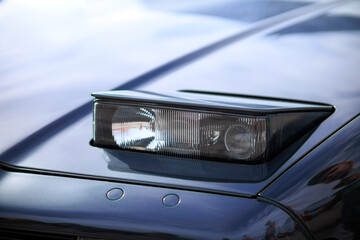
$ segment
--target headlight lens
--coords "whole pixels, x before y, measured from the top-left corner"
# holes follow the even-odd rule
[[[169,95],[135,91],[115,91],[93,94],[95,97],[93,113],[93,145],[100,147],[121,150],[138,151],[170,156],[209,160],[249,163],[249,164],[262,163],[270,159],[302,136],[332,113],[333,107],[325,104],[307,103],[280,100],[245,97],[211,95],[211,93],[202,94],[192,93],[173,93]]]
[[[113,141],[112,145],[125,150],[134,150],[152,152],[164,155],[193,158],[221,159],[242,160],[247,161],[255,159],[264,154],[266,147],[266,119],[263,117],[253,117],[207,112],[203,112],[163,108],[131,106],[115,105],[103,103],[98,103],[95,105],[97,114],[102,117],[95,119],[95,141],[103,136],[98,135],[110,130]],[[106,121],[102,119],[111,119],[111,125]]]

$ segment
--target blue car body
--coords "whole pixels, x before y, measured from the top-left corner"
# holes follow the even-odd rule
[[[43,2],[21,3],[9,0],[0,2],[0,87],[2,91],[0,101],[0,238],[26,239],[36,235],[38,239],[224,239],[358,239],[360,222],[359,202],[360,134],[360,3],[356,1],[206,1],[170,3],[166,1],[82,2]],[[243,177],[232,180],[206,179],[194,176],[199,169],[206,171],[206,164],[200,160],[173,159],[141,153],[114,151],[92,146],[92,91],[127,90],[169,92],[188,90],[220,94],[240,94],[261,99],[327,103],[335,108],[331,115],[261,167],[250,165],[224,168],[223,175],[240,173]],[[164,168],[161,175],[130,164],[141,160],[157,162],[156,168]],[[339,169],[342,164],[348,166],[346,174],[326,180],[320,173],[328,169]]]

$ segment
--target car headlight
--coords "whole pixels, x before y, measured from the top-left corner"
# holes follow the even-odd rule
[[[230,96],[215,96],[203,94],[187,93],[174,93],[170,95],[131,91],[116,91],[112,92],[95,93],[94,107],[93,138],[95,146],[124,150],[146,152],[177,157],[221,161],[256,163],[265,161],[288,145],[330,114],[333,108],[327,105],[321,105],[245,98]]]

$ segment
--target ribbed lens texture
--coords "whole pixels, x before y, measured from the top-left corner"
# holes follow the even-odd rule
[[[111,129],[113,138],[119,148],[123,149],[155,152],[159,154],[166,155],[193,158],[207,158],[245,160],[251,160],[256,158],[265,153],[266,147],[266,122],[264,117],[247,117],[187,111],[172,109],[159,109],[128,106],[119,106],[113,115]]]
[[[200,139],[199,135],[200,129],[200,114],[195,112],[190,112],[173,110],[163,109],[155,109],[156,117],[155,125],[156,133],[154,141],[156,142],[157,147],[157,151],[161,154],[168,155],[181,156],[185,155],[191,158],[198,158],[200,155]]]
[[[129,107],[120,107],[114,114],[112,124],[112,134],[117,145],[124,148],[128,148],[142,150],[148,149],[149,150],[154,150],[155,128],[155,114],[153,110],[149,109]]]

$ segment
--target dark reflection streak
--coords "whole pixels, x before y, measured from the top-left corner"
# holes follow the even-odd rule
[[[27,154],[36,148],[40,144],[38,143],[44,142],[63,130],[64,129],[80,120],[92,111],[92,102],[88,102],[84,104],[68,113],[35,132],[16,144],[5,151],[0,155],[0,161],[5,161],[9,163],[15,163],[17,159],[18,159]]]
[[[91,112],[92,108],[92,102],[91,100],[54,121],[37,131],[3,152],[0,156],[0,160],[5,160],[14,164],[16,160],[32,151],[38,144],[49,139],[62,130],[68,127],[81,119]],[[186,65],[193,61],[205,56],[212,52],[243,38],[250,36],[266,28],[268,26],[266,25],[259,28],[251,28],[248,30],[234,35],[214,43],[195,51],[185,55],[159,67],[135,78],[119,86],[110,90],[116,90],[133,89],[151,81],[182,66]]]
[[[337,31],[353,31],[360,30],[360,18],[356,17],[340,16],[329,16],[323,15],[295,25],[289,27],[276,32],[271,35],[280,35],[296,33],[306,33],[323,32],[328,31],[332,32]]]
[[[320,11],[335,6],[340,3],[332,3],[314,4],[278,15],[272,18],[266,19],[245,30],[230,36],[185,55],[175,59],[159,67],[154,69],[110,90],[116,90],[133,89],[151,81],[163,75],[171,72],[222,48],[239,40],[252,36],[277,25],[294,19],[307,13],[308,14],[314,11]],[[9,163],[14,163],[22,157],[32,151],[43,142],[46,141],[56,135],[57,133],[75,123],[91,112],[92,101],[89,101],[47,125],[6,150],[0,155],[0,161],[4,160]]]
[[[89,236],[93,239],[92,237],[100,237],[102,238],[95,238],[99,240],[106,238],[113,239],[131,239],[135,240],[140,239],[147,239],[151,240],[156,239],[165,239],[184,240],[191,239],[186,237],[178,236],[173,234],[160,232],[134,232],[127,230],[106,229],[98,227],[95,228],[84,225],[71,223],[49,223],[37,220],[33,220],[12,218],[0,218],[1,225],[0,230],[4,230],[11,233],[11,238],[17,233],[22,233],[28,235],[32,235],[38,237],[40,233],[45,237],[53,239],[65,239],[65,236],[72,240],[77,235],[85,236]],[[21,230],[14,228],[14,224],[21,226]],[[47,231],[41,232],[33,231],[39,228]],[[57,234],[62,234],[58,237]]]
[[[196,8],[183,10],[181,9],[172,9],[167,8],[166,4],[160,4],[163,2],[160,0],[155,1],[143,1],[151,9],[163,11],[173,11],[183,13],[197,14],[213,16],[234,20],[246,22],[253,22],[268,18],[281,13],[297,8],[310,4],[309,3],[300,1],[296,1],[292,2],[288,1],[265,1],[261,0],[253,1],[238,1],[228,2],[222,3],[220,0],[218,4],[211,6],[202,6],[202,8]]]

